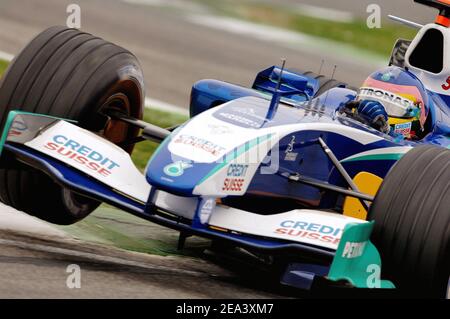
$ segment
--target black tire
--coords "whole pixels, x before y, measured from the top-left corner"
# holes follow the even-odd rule
[[[375,221],[375,225],[372,240],[380,252],[382,259],[382,268],[383,276],[395,283],[402,294],[417,297],[432,297],[445,298],[447,290],[447,285],[450,272],[450,150],[428,145],[416,147],[407,153],[401,160],[396,163],[384,180],[369,213],[369,219]]]
[[[412,41],[403,39],[398,39],[393,48],[390,59],[389,64],[389,66],[393,65],[402,68],[404,68],[405,64],[405,59],[406,53]]]
[[[311,71],[297,71],[299,74],[316,79],[319,81],[319,88],[314,97],[318,97],[319,96],[325,92],[333,88],[338,87],[348,88],[357,91],[357,89],[350,86],[346,83],[335,79],[330,78],[324,75],[318,74]]]
[[[143,75],[137,59],[129,51],[104,40],[78,30],[57,26],[43,31],[28,44],[9,66],[0,83],[0,127],[2,128],[10,110],[21,110],[77,120],[80,126],[95,132],[116,143],[138,134],[137,129],[115,121],[104,122],[102,127],[98,127],[98,121],[100,109],[111,107],[119,108],[124,112],[136,118],[142,118],[144,94],[143,89]],[[60,187],[47,176],[33,169],[27,169],[23,164],[13,169],[8,166],[0,169],[0,199],[3,203],[56,224],[71,224],[85,217],[100,204],[95,201],[78,195]],[[130,153],[132,148],[127,149]]]

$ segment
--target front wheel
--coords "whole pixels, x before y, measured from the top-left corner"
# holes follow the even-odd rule
[[[142,118],[144,94],[143,89],[143,75],[139,64],[135,56],[125,49],[92,35],[73,29],[58,26],[47,29],[32,40],[12,62],[0,82],[0,127],[3,127],[8,113],[12,110],[20,110],[76,120],[80,126],[96,133],[117,144],[138,134],[138,130],[121,122],[110,120],[99,127],[98,114],[108,108],[113,108],[133,117]],[[0,199],[3,203],[56,224],[71,224],[85,217],[98,206],[98,202],[72,192],[61,187],[43,173],[20,164],[11,167],[9,165],[0,169]],[[131,153],[132,147],[125,150]]]
[[[439,147],[427,145],[415,147],[396,163],[384,180],[369,212],[369,219],[374,220],[375,224],[372,240],[380,252],[382,259],[383,276],[392,281],[399,289],[403,295],[418,297],[429,297],[446,298],[450,272],[450,150]]]

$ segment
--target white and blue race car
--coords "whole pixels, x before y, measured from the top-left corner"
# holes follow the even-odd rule
[[[142,72],[135,56],[125,49],[83,32],[62,27],[50,27],[30,42],[10,65],[0,84],[0,116],[1,138],[0,201],[52,223],[72,224],[87,216],[103,201],[137,216],[180,231],[180,247],[188,236],[197,235],[244,248],[255,253],[283,257],[286,262],[280,281],[284,284],[308,290],[317,278],[359,288],[397,288],[400,293],[416,296],[445,297],[450,274],[450,89],[450,6],[447,1],[415,1],[439,8],[440,13],[436,22],[423,26],[413,41],[400,40],[394,48],[391,63],[413,74],[422,82],[430,102],[425,134],[412,140],[375,130],[353,111],[343,113],[338,110],[355,92],[344,83],[309,73],[298,73],[275,67],[259,72],[251,89],[215,80],[200,81],[193,86],[191,98],[191,120],[174,128],[161,128],[142,121],[144,93]],[[155,141],[161,144],[150,159],[143,175],[129,158],[135,144],[143,140]]]

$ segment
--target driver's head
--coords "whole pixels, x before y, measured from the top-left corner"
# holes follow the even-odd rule
[[[422,133],[428,113],[428,96],[424,87],[420,81],[411,73],[399,67],[387,67],[370,75],[365,81],[359,91],[357,96],[357,100],[372,100],[380,102],[384,106],[389,118],[389,122],[392,131],[403,135],[407,138],[412,138]]]

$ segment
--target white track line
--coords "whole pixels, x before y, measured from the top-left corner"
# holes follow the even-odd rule
[[[8,62],[12,61],[14,57],[14,55],[1,51],[0,52],[0,59]]]
[[[312,17],[322,19],[338,22],[342,22],[349,23],[354,20],[354,16],[351,12],[334,9],[316,6],[314,5],[301,4],[297,4],[293,6],[296,11],[301,14]]]
[[[145,98],[145,107],[149,109],[154,109],[163,111],[171,113],[174,113],[185,116],[189,116],[189,110],[185,108],[167,103],[163,101],[155,99],[149,98]]]
[[[42,235],[54,237],[70,237],[64,232],[56,228],[52,225],[47,223],[32,216],[26,214],[13,208],[0,203],[0,230],[4,230],[17,232],[21,232],[38,235]]]
[[[187,2],[183,0],[122,0],[122,2],[139,5],[143,5],[159,7],[173,8],[175,9],[187,11],[206,11],[205,6],[195,3],[191,2]]]
[[[160,100],[148,98],[145,98],[145,107],[150,109],[154,109],[166,112],[180,114],[178,115],[188,116],[190,111],[185,108],[165,102]],[[14,56],[14,55],[11,54],[3,51],[0,51],[0,60],[8,61],[9,62],[13,60]]]

